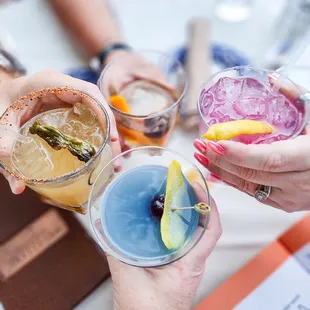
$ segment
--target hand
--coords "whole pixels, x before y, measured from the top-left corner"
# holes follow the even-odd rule
[[[120,153],[120,146],[114,116],[99,90],[95,85],[76,79],[70,77],[60,73],[52,71],[44,71],[30,76],[26,76],[14,79],[8,79],[0,81],[0,116],[12,104],[22,96],[34,92],[48,88],[59,87],[70,87],[87,92],[102,102],[109,116],[111,123],[111,129],[110,136],[111,144],[114,156]],[[11,189],[14,194],[21,194],[25,188],[25,183],[14,178],[7,172],[4,169],[0,168],[0,173],[4,175],[10,184]],[[64,101],[71,105],[75,104],[75,97],[71,95],[66,94],[53,100],[52,104],[57,104],[57,101],[64,102]],[[36,109],[40,109],[43,105],[47,104],[46,100],[41,99],[36,102]],[[17,119],[11,128],[17,131],[20,127]],[[29,116],[27,115],[28,119],[32,118],[32,112],[29,108]]]
[[[113,67],[108,70],[106,74],[101,81],[103,93],[106,98],[108,98],[112,95],[120,92],[122,88],[135,80],[145,80],[161,85],[161,86],[170,90],[173,90],[173,86],[169,84],[165,76],[159,69],[156,65],[146,62],[139,55],[132,52],[122,50],[124,51],[116,51],[110,54],[106,59],[105,66],[112,62],[116,63]]]
[[[114,285],[114,297],[115,309],[119,310],[124,309],[134,309],[186,310],[190,309],[205,268],[205,261],[214,248],[221,234],[221,226],[219,217],[215,202],[212,200],[210,219],[207,229],[199,243],[185,256],[181,259],[171,264],[162,267],[154,268],[139,268],[126,265],[109,256],[108,259]],[[198,197],[199,201],[206,202],[207,198],[205,190],[198,184],[194,182],[193,187]]]
[[[287,212],[310,210],[310,129],[309,124],[303,134],[294,139],[290,140],[275,142],[271,144],[247,145],[241,143],[230,141],[220,141],[216,143],[210,141],[205,143],[198,140],[194,141],[194,145],[201,154],[195,153],[195,158],[211,172],[217,176],[226,183],[252,196],[260,185],[272,186],[271,196],[262,203],[281,209]],[[294,89],[289,89],[284,87],[281,91],[294,100],[301,94]]]
[[[108,99],[111,95],[119,93],[121,89],[132,82],[136,80],[146,80],[158,84],[164,88],[168,89],[169,91],[173,91],[173,87],[169,84],[164,74],[160,71],[158,67],[153,64],[148,63],[144,61],[141,57],[133,52],[123,51],[115,51],[108,56],[104,65],[106,65],[111,62],[115,62],[114,66],[110,67],[106,72],[102,79],[100,87],[102,89],[104,96]],[[130,148],[122,138],[120,138],[121,147],[123,152],[128,150]]]

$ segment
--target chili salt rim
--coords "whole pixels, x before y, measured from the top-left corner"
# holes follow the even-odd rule
[[[86,163],[81,166],[77,169],[65,174],[52,178],[28,178],[21,173],[14,171],[4,165],[0,158],[0,164],[7,173],[16,178],[24,181],[28,183],[36,184],[45,183],[57,183],[65,180],[69,178],[77,178],[79,173],[88,168],[101,153],[107,144],[110,137],[110,119],[108,114],[102,103],[96,98],[89,93],[81,90],[76,89],[71,87],[66,86],[64,87],[47,88],[40,91],[35,92],[31,92],[23,96],[18,99],[11,105],[6,109],[0,118],[0,123],[6,125],[10,125],[8,120],[8,116],[11,111],[16,111],[21,110],[23,104],[25,100],[30,100],[41,99],[45,95],[50,94],[54,94],[57,96],[58,93],[65,92],[71,92],[73,96],[78,95],[82,98],[90,98],[103,113],[104,113],[106,120],[105,136],[103,141],[101,145],[94,156]]]

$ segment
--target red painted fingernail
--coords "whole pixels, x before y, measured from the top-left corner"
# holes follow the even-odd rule
[[[223,155],[225,151],[225,150],[222,146],[215,142],[211,141],[210,140],[207,144],[207,146],[210,150],[219,155]]]
[[[200,153],[205,154],[207,150],[207,145],[201,141],[197,139],[195,139],[193,143],[194,146]]]
[[[212,173],[209,175],[214,179],[222,181],[221,178],[216,175]]]
[[[204,156],[195,152],[194,155],[195,159],[201,164],[206,167],[208,166],[209,162],[209,160]]]

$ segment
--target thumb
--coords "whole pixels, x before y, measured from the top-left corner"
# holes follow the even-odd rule
[[[201,239],[191,252],[185,257],[193,268],[197,270],[204,267],[205,262],[207,258],[211,253],[216,245],[217,242],[221,235],[222,231],[219,215],[216,204],[211,196],[211,211],[209,215],[209,221],[206,229],[204,233],[203,232],[203,228],[198,226],[195,233],[199,234],[203,233],[203,235]],[[196,194],[199,201],[202,202],[208,203],[208,194],[204,188],[200,184],[195,182],[192,186]]]

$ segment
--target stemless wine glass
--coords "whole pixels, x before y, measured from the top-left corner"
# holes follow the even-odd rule
[[[179,61],[163,53],[150,51],[143,51],[141,52],[132,52],[117,58],[108,64],[102,72],[98,81],[98,86],[108,102],[115,116],[119,133],[122,138],[131,146],[145,146],[149,145],[162,146],[166,144],[167,140],[177,121],[180,110],[181,103],[186,91],[187,85],[186,75],[182,66]],[[111,96],[122,96],[126,101],[128,106],[125,110],[111,103]],[[145,66],[146,70],[152,71],[151,76],[144,77],[145,73],[135,76],[135,72],[132,72],[132,66],[141,66],[141,62]],[[132,64],[134,60],[138,64]]]
[[[42,200],[49,204],[80,213],[85,215],[87,208],[86,204],[92,181],[112,157],[111,148],[109,144],[110,124],[107,112],[100,101],[84,91],[63,87],[65,88],[51,88],[26,95],[15,102],[9,107],[0,119],[0,125],[2,129],[0,133],[2,139],[6,139],[8,132],[14,131],[29,139],[31,143],[26,143],[22,140],[7,139],[7,149],[0,149],[0,161],[5,170],[17,178],[23,180],[27,186],[39,194]],[[53,148],[42,139],[30,134],[29,128],[36,121],[51,126],[72,137],[84,140],[89,140],[97,150],[92,158],[86,162],[80,161],[65,149],[58,150],[52,154]],[[71,164],[74,169],[69,171],[65,169]]]
[[[274,84],[271,80],[275,81],[280,78],[279,74],[273,71],[266,70],[249,66],[241,66],[231,68],[218,72],[211,77],[201,88],[198,100],[198,109],[201,115],[200,134],[205,133],[209,126],[214,124],[237,120],[252,120],[266,122],[273,126],[273,132],[268,134],[248,135],[242,135],[236,138],[239,142],[248,143],[270,143],[276,141],[290,139],[299,135],[304,129],[308,121],[309,115],[309,103],[297,99],[303,94],[303,90],[288,78],[284,78],[283,83],[286,89],[290,89],[290,92],[280,89],[276,94],[271,94],[271,89]]]
[[[183,245],[178,250],[168,250],[163,243],[160,232],[160,220],[154,216],[153,209],[154,196],[160,193],[166,180],[168,167],[172,161],[177,161],[180,165],[184,178],[189,179],[188,174],[196,174],[196,179],[206,190],[209,199],[205,203],[210,204],[210,197],[207,185],[203,176],[196,166],[183,156],[173,150],[154,146],[134,148],[121,154],[108,163],[101,171],[94,183],[90,192],[88,204],[90,225],[95,239],[104,251],[118,260],[130,265],[142,267],[155,267],[171,263],[181,258],[194,248],[205,232],[209,218],[209,214],[203,215],[193,210],[186,210],[190,213],[174,215],[180,217],[185,228]],[[194,193],[190,183],[186,181],[187,187],[183,194],[187,198]],[[122,163],[122,169],[116,173],[113,168],[113,162],[120,159]]]

